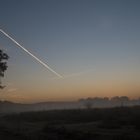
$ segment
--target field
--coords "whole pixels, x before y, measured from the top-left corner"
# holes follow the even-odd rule
[[[140,140],[140,106],[133,107],[121,107],[101,109],[95,108],[97,109],[83,109],[61,110],[43,111],[35,112],[29,112],[13,114],[9,114],[7,115],[1,114],[0,121],[0,140]]]

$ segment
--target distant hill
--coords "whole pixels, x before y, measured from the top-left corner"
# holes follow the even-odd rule
[[[81,108],[82,106],[80,102],[74,102],[76,101],[70,102],[42,102],[38,103],[28,104],[15,103],[7,101],[0,101],[0,113],[6,113],[19,112],[34,111],[48,110],[63,109],[70,109]]]

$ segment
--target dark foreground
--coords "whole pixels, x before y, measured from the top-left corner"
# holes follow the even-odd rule
[[[0,140],[140,140],[140,106],[133,107],[121,107],[106,109],[100,109],[66,110],[47,111],[35,112],[22,113],[18,114],[5,115],[5,116],[1,115],[0,120]]]

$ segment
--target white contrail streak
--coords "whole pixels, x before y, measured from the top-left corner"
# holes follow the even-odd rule
[[[41,64],[52,72],[60,78],[63,78],[63,76],[62,76],[49,67],[48,65],[43,62],[29,51],[21,45],[16,41],[9,35],[1,29],[0,30],[1,34],[2,33],[12,41],[19,47],[31,56]]]

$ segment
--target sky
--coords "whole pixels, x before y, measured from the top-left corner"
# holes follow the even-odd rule
[[[136,98],[140,96],[140,7],[140,0],[23,0],[0,0],[0,28],[6,32],[18,42],[59,74],[64,78],[60,78],[43,66],[21,49],[16,46],[13,42],[1,33],[0,34],[0,49],[2,49],[9,55],[8,68],[2,81],[6,88],[0,91],[0,100],[8,100],[16,102],[29,102],[52,101],[63,101],[78,100],[79,98],[96,97],[128,96],[131,98]]]

